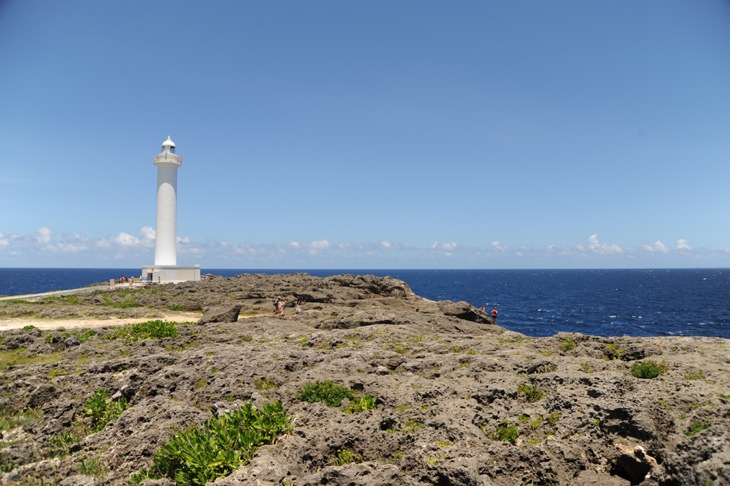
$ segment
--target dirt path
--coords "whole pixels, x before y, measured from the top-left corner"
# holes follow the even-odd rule
[[[37,328],[45,330],[50,329],[55,329],[92,328],[110,326],[118,326],[146,322],[152,320],[160,320],[172,322],[196,322],[201,318],[201,313],[189,312],[176,312],[167,314],[158,318],[120,318],[98,319],[22,319],[18,318],[8,319],[0,319],[0,331],[4,330],[17,329],[32,325]]]

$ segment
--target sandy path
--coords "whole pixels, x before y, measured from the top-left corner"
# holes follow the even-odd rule
[[[110,326],[117,326],[145,322],[153,320],[160,320],[172,322],[196,322],[201,318],[201,313],[185,312],[176,312],[153,318],[119,318],[95,319],[0,319],[0,330],[19,329],[31,325],[43,330],[66,328],[64,329],[83,328],[90,328]]]

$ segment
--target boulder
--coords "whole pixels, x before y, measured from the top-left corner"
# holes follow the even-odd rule
[[[239,316],[240,310],[242,306],[239,304],[235,304],[231,305],[224,305],[208,307],[204,309],[203,315],[197,324],[216,323],[228,323],[237,322]]]

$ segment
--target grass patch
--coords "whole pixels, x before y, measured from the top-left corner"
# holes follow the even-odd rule
[[[358,413],[367,410],[371,410],[375,408],[376,402],[375,398],[369,395],[359,397],[350,389],[342,385],[336,384],[328,380],[311,383],[306,383],[297,394],[297,398],[310,403],[321,402],[325,403],[329,407],[340,407],[345,399],[349,399],[350,403],[345,409],[343,413]]]
[[[159,339],[168,337],[173,338],[177,337],[178,333],[175,323],[159,320],[155,320],[142,323],[126,325],[117,329],[113,333],[108,336],[108,339],[122,339],[129,343],[135,342],[140,340],[158,338]]]
[[[0,408],[0,431],[8,432],[14,429],[39,420],[43,417],[43,413],[40,408],[34,408],[22,410],[17,410],[9,405],[2,405]]]
[[[75,304],[80,304],[80,301],[78,295],[72,294],[73,295],[57,296],[51,296],[45,297],[39,300],[39,302],[46,303],[52,303]]]
[[[509,443],[516,446],[520,433],[518,426],[510,423],[509,421],[505,420],[496,426],[494,431],[489,433],[484,434],[491,440],[497,440]]]
[[[652,379],[662,375],[666,372],[667,367],[665,361],[660,363],[653,360],[645,360],[647,361],[638,362],[633,364],[630,369],[630,374],[636,378],[645,379]]]
[[[346,464],[363,462],[363,456],[357,453],[350,449],[343,449],[338,451],[337,455],[334,462],[336,466],[342,466]]]
[[[573,337],[571,336],[566,336],[561,339],[561,349],[565,352],[569,351],[575,348],[576,347],[576,343]]]
[[[546,419],[548,424],[552,427],[556,427],[555,426],[558,422],[560,418],[560,413],[558,412],[552,412],[552,413],[548,415],[547,419]]]
[[[685,435],[689,437],[693,436],[709,428],[709,424],[701,420],[697,420],[692,422],[689,427],[684,431]]]
[[[705,376],[704,372],[701,370],[696,373],[689,373],[684,376],[685,381],[686,380],[699,380],[704,378]]]
[[[265,377],[267,378],[258,379],[254,381],[254,385],[259,392],[271,391],[275,391],[279,389],[279,385],[276,381],[269,377]]]
[[[144,479],[172,478],[178,485],[202,485],[228,475],[242,465],[248,463],[260,446],[273,443],[277,437],[291,430],[290,419],[280,402],[274,402],[263,405],[261,412],[249,402],[237,410],[211,419],[201,427],[188,428],[177,434],[156,452],[152,463],[148,469],[143,468],[139,473],[133,474],[131,479],[134,484],[140,484]]]
[[[81,343],[86,342],[93,338],[94,336],[98,335],[98,332],[92,329],[89,329],[82,332],[66,332],[61,335],[66,338],[73,337],[77,338]]]
[[[0,371],[3,371],[12,366],[25,366],[30,365],[56,363],[61,361],[62,357],[60,352],[55,352],[47,354],[36,354],[29,351],[23,347],[10,350],[0,350]]]
[[[605,352],[602,359],[609,360],[621,360],[625,352],[624,348],[620,347],[620,345],[616,343],[607,343],[605,346]]]
[[[527,384],[519,384],[518,387],[518,395],[523,395],[527,402],[533,403],[538,401],[542,399],[546,394],[545,392],[537,387]]]
[[[52,448],[48,453],[50,457],[67,455],[70,447],[78,443],[85,437],[93,433],[101,431],[110,423],[114,421],[127,409],[131,406],[126,399],[112,400],[107,389],[103,388],[97,390],[85,403],[83,409],[85,418],[72,424],[70,428],[51,438],[49,442]],[[92,459],[87,465],[90,470],[97,467]]]
[[[106,477],[109,471],[104,465],[98,457],[89,457],[81,460],[79,467],[79,472],[84,475],[96,477],[102,479]]]
[[[95,391],[94,395],[87,400],[83,410],[85,414],[91,418],[91,428],[92,432],[97,432],[103,430],[107,424],[117,419],[130,405],[124,397],[117,400],[112,400],[107,389],[103,388]]]
[[[426,425],[424,423],[418,420],[414,419],[408,419],[405,423],[402,429],[403,433],[413,434],[417,432],[422,429]]]

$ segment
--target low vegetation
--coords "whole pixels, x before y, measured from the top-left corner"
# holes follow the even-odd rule
[[[645,379],[652,379],[662,375],[666,372],[667,367],[665,362],[657,362],[653,360],[648,360],[640,362],[633,363],[630,369],[630,374],[636,378]]]
[[[112,334],[108,335],[108,339],[122,339],[129,343],[145,339],[150,339],[173,338],[177,337],[178,333],[175,323],[158,320],[154,320],[143,323],[126,325],[115,330]]]
[[[298,393],[296,398],[310,403],[321,402],[325,403],[329,407],[340,407],[345,399],[349,400],[349,404],[344,411],[346,413],[358,413],[367,410],[375,409],[376,401],[374,397],[369,395],[365,395],[361,397],[357,396],[352,390],[342,385],[336,384],[328,380],[310,383],[306,383]]]
[[[156,452],[152,463],[148,469],[143,469],[131,477],[133,484],[139,484],[146,479],[157,479],[166,478],[174,480],[178,485],[203,485],[220,477],[226,476],[243,464],[248,463],[260,446],[273,443],[277,437],[291,430],[290,419],[280,401],[265,404],[260,411],[249,402],[232,412],[221,415],[210,420],[201,427],[192,427],[184,430],[177,434]]]

